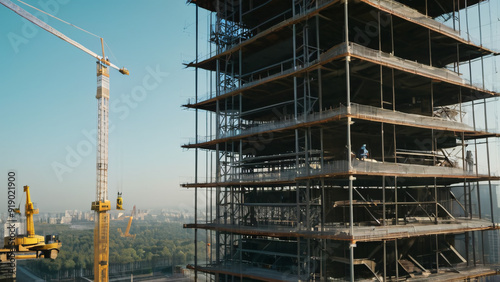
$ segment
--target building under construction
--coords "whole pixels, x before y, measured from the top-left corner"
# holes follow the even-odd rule
[[[485,62],[498,54],[482,40],[488,36],[482,29],[491,15],[490,2],[477,0],[189,0],[196,8],[197,27],[201,8],[209,17],[209,33],[200,35],[197,28],[197,55],[200,37],[210,40],[210,55],[187,64],[196,72],[196,98],[183,106],[194,110],[196,117],[196,138],[182,147],[195,150],[195,180],[182,186],[195,190],[195,222],[184,225],[195,230],[195,241],[207,246],[206,253],[196,253],[193,269],[215,281],[300,281],[363,280],[394,281],[404,279],[462,279],[495,274],[494,262],[485,252],[485,241],[497,232],[492,195],[498,164],[490,159],[491,142],[500,136],[488,113],[490,103],[500,95],[485,81]],[[198,94],[201,74],[207,78],[208,95]],[[474,38],[468,28],[473,22],[477,28]],[[486,215],[482,206],[487,205],[490,212]]]

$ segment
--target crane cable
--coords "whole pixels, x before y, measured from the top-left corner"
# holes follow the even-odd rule
[[[493,18],[491,14],[492,14],[491,1],[489,1],[489,5],[490,5],[489,9],[490,15],[490,21],[492,24],[491,30],[492,32],[492,45],[493,49],[495,46],[495,42],[493,39],[499,32],[498,25],[499,27],[500,17],[500,7],[497,2],[496,4],[497,4],[496,14],[497,20],[494,25],[493,22]],[[494,73],[498,73],[497,64],[498,59],[496,58],[493,59],[494,65]]]
[[[84,29],[70,23],[63,20],[48,13],[27,3],[20,0],[17,1],[25,5],[43,13],[66,24],[67,24],[87,33],[98,38],[102,38],[101,37],[90,32],[85,30]]]
[[[102,37],[88,31],[75,25],[61,19],[42,10],[23,1],[19,0],[16,0],[19,2],[40,12],[51,17],[64,23],[71,26],[76,28],[84,32],[100,39],[102,38]],[[115,61],[115,62],[119,63],[117,58],[114,55],[111,49],[104,39],[103,40],[104,44],[106,45],[111,54]]]
[[[112,50],[104,39],[103,40],[104,44],[106,45],[111,54],[111,55],[116,63],[116,64],[120,65],[118,59],[117,59],[112,51]]]

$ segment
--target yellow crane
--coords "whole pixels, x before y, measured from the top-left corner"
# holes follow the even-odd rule
[[[107,186],[108,178],[108,137],[109,125],[108,121],[109,111],[109,74],[108,67],[114,68],[124,75],[128,75],[129,71],[124,68],[119,68],[113,64],[105,57],[103,40],[101,37],[102,57],[93,52],[50,26],[33,15],[13,3],[9,0],[0,0],[0,3],[14,12],[43,29],[92,56],[97,60],[97,90],[96,97],[98,100],[98,121],[97,144],[97,175],[96,196],[95,200],[91,205],[91,209],[95,211],[94,248],[94,281],[108,281],[109,249],[109,227],[110,219],[108,211],[112,208],[108,198],[108,190]]]
[[[23,190],[26,194],[25,214],[26,220],[26,234],[16,236],[13,241],[16,251],[21,254],[16,255],[16,259],[39,258],[50,258],[55,259],[57,256],[62,245],[57,235],[48,235],[44,236],[36,235],[34,226],[33,215],[38,214],[39,210],[34,208],[34,204],[31,200],[29,186],[24,186]],[[12,243],[10,237],[4,237],[4,250],[0,251],[0,254],[4,254],[8,252],[6,249],[10,248]],[[20,209],[14,209],[15,213],[21,214]],[[34,253],[32,254],[26,254],[28,253]],[[1,258],[0,261],[4,261]]]
[[[133,235],[129,233],[130,231],[131,226],[133,218],[136,212],[136,207],[134,204],[133,210],[130,217],[129,218],[128,224],[126,230],[124,234],[121,229],[122,228],[118,228],[118,232],[119,232],[121,237],[130,237],[135,238],[136,234]]]

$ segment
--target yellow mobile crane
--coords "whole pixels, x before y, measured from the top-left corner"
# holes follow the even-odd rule
[[[55,259],[57,256],[62,245],[57,235],[48,235],[44,236],[36,235],[34,226],[33,215],[38,214],[39,210],[34,208],[34,204],[31,200],[29,186],[24,186],[23,190],[26,194],[25,217],[26,215],[26,234],[17,236],[11,242],[11,238],[7,237],[4,238],[4,248],[8,250],[13,242],[15,247],[15,248],[18,253],[16,256],[17,259],[39,258],[48,258]],[[15,213],[21,214],[20,209],[14,209]],[[3,250],[2,254],[8,252]],[[34,253],[32,254],[26,254],[28,253]]]
[[[134,216],[136,212],[136,207],[134,204],[133,210],[130,217],[129,218],[128,224],[126,230],[124,234],[121,229],[122,228],[118,228],[118,232],[119,232],[121,237],[130,237],[135,238],[136,234],[133,235],[129,233],[130,231],[132,221]]]
[[[96,97],[98,100],[98,121],[97,144],[97,175],[96,200],[92,202],[91,209],[95,211],[94,248],[94,281],[98,282],[103,281],[108,281],[109,249],[109,227],[110,219],[108,211],[112,208],[108,198],[108,190],[107,186],[108,178],[107,172],[108,168],[108,136],[109,126],[108,122],[109,110],[109,74],[108,67],[114,68],[124,75],[128,75],[129,71],[124,68],[119,68],[113,64],[105,57],[103,41],[101,37],[102,57],[73,40],[13,3],[9,0],[0,0],[0,3],[24,18],[68,43],[76,47],[97,59],[97,90]]]

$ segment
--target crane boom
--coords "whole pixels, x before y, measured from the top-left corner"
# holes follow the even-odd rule
[[[132,221],[135,214],[136,208],[134,204],[133,210],[129,219],[129,220],[126,231],[125,233],[130,235],[130,232],[129,234],[130,230]]]
[[[1,4],[8,8],[22,17],[43,29],[70,44],[85,52],[100,61],[109,66],[118,70],[124,74],[128,74],[128,71],[122,67],[121,69],[107,60],[65,35],[39,19],[35,16],[23,9],[9,0],[0,0],[0,4]]]
[[[128,224],[126,230],[124,234],[121,229],[122,228],[118,228],[118,230],[120,234],[121,237],[131,237],[135,238],[136,235],[134,234],[135,235],[130,234],[130,230],[133,218],[136,212],[136,207],[134,204],[133,210],[130,217],[129,218]]]

